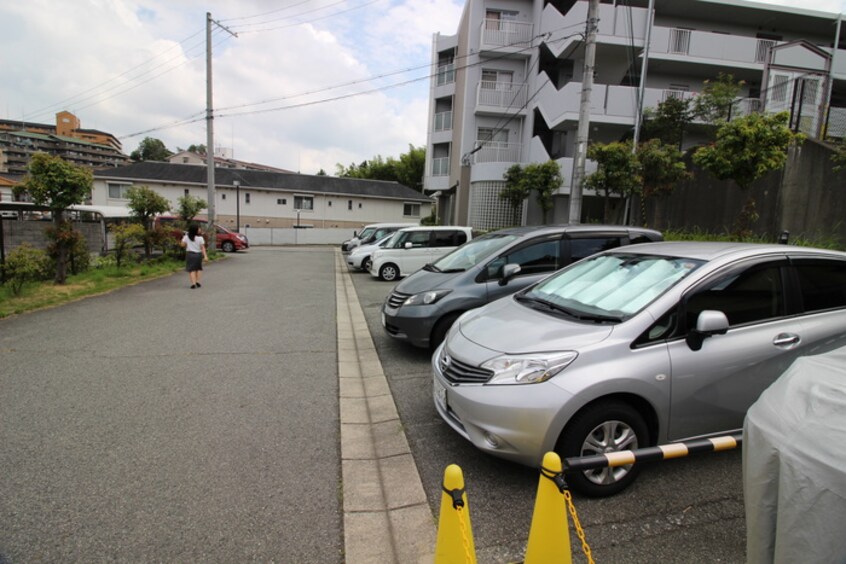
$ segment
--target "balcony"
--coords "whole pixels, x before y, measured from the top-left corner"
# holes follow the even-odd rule
[[[505,20],[489,19],[484,19],[481,25],[481,48],[482,50],[512,47],[518,51],[526,48],[531,45],[533,34],[533,24],[528,22],[522,22]]]
[[[739,64],[747,65],[751,68],[759,68],[766,60],[769,48],[778,43],[772,40],[711,32],[654,26],[650,49],[650,58],[689,58],[712,62],[719,65],[731,66]]]
[[[518,111],[523,109],[527,102],[528,96],[528,85],[524,83],[498,82],[487,81],[480,81],[477,87],[477,106],[507,110],[511,110]]]
[[[475,164],[484,163],[515,163],[520,161],[522,148],[522,143],[517,143],[479,140],[476,145],[482,147],[473,154]]]

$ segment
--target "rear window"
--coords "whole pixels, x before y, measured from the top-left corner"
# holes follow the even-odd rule
[[[466,233],[462,231],[445,231],[439,230],[433,232],[433,236],[431,245],[434,247],[444,247],[457,246],[461,245],[467,241]]]

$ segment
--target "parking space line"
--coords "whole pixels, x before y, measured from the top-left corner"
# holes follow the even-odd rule
[[[347,562],[433,562],[436,539],[435,523],[390,390],[374,345],[349,272],[342,254],[336,249],[336,289],[339,395],[345,555]]]

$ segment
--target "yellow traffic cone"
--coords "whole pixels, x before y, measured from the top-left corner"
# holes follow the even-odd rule
[[[476,557],[466,493],[464,491],[464,480],[461,468],[454,464],[450,464],[445,470],[444,474],[435,558],[435,564],[450,564],[454,563],[469,564],[476,564]]]
[[[563,468],[560,457],[555,452],[548,452],[544,456],[537,494],[525,557],[524,564],[557,562],[563,564],[571,564],[572,558],[568,526],[567,510],[565,497],[552,480],[543,475],[545,471],[547,475],[559,474]]]

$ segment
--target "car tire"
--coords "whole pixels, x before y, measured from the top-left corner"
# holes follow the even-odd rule
[[[438,320],[432,330],[430,335],[429,348],[433,351],[441,344],[450,328],[461,314],[462,313],[450,313]]]
[[[391,263],[386,263],[380,267],[379,272],[379,278],[384,281],[388,281],[388,282],[396,280],[399,276],[399,268],[395,265]]]
[[[635,408],[624,402],[617,400],[608,400],[591,404],[584,408],[573,417],[560,437],[556,451],[563,458],[595,455],[641,448],[648,446],[649,438],[648,428],[643,418]],[[642,463],[612,468],[603,468],[567,474],[567,482],[572,490],[589,497],[606,497],[619,493],[633,483],[639,474]]]
[[[221,247],[224,252],[235,252],[235,246],[233,242],[229,241],[224,241]]]
[[[361,265],[361,269],[364,271],[369,271],[371,266],[372,262],[369,257],[365,257],[362,262]]]

